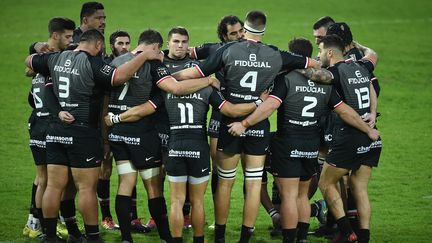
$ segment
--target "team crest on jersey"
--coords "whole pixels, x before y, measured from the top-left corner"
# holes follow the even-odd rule
[[[109,75],[113,69],[114,68],[108,65],[104,65],[100,70],[101,72],[107,75]]]
[[[157,69],[157,73],[159,77],[161,77],[169,75],[168,69],[165,67],[158,67]]]

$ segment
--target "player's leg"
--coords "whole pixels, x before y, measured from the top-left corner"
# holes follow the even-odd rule
[[[281,212],[281,224],[284,242],[294,242],[296,235],[298,219],[297,199],[298,195],[299,182],[299,178],[285,178],[279,177],[275,180],[277,181],[277,185],[280,191],[281,201],[280,214]]]
[[[336,220],[339,229],[342,233],[342,236],[345,237],[349,236],[354,233],[345,214],[344,207],[340,192],[338,190],[337,184],[339,181],[348,171],[347,169],[339,168],[333,166],[325,163],[322,170],[320,179],[319,183],[319,187],[328,205],[328,207],[331,212]]]
[[[59,211],[62,193],[68,181],[69,168],[65,165],[53,164],[47,164],[47,186],[43,196],[42,203],[42,209],[44,218],[45,230],[48,239],[56,239],[56,231],[57,219]]]
[[[309,225],[311,212],[311,207],[309,203],[309,197],[311,179],[305,181],[301,180],[300,180],[298,192],[297,205],[298,213],[297,236],[297,241],[301,241],[302,239],[305,243],[307,239],[307,234],[309,229]]]
[[[272,220],[273,227],[273,231],[274,230],[280,229],[280,215],[278,209],[275,208],[270,197],[268,193],[267,184],[268,186],[268,178],[267,173],[265,170],[262,177],[261,189],[260,198],[261,203],[269,215]]]
[[[168,242],[171,240],[171,236],[169,228],[166,203],[164,196],[162,192],[163,175],[161,172],[161,165],[158,167],[148,169],[140,170],[139,173],[144,182],[144,186],[147,192],[148,200],[148,205],[149,211],[152,217],[155,221],[160,238]]]
[[[371,211],[371,207],[368,194],[368,185],[371,175],[372,171],[371,167],[365,165],[361,165],[359,169],[351,173],[350,180],[350,184],[353,195],[356,201],[358,211],[359,219],[359,242],[369,242],[369,235]]]
[[[132,242],[132,239],[130,225],[130,210],[132,203],[132,199],[131,197],[134,186],[135,188],[137,177],[137,172],[129,160],[119,160],[116,162],[117,166],[117,170],[119,178],[118,191],[116,197],[116,203],[115,207],[118,220],[120,227],[121,232],[122,240]],[[116,157],[117,159],[117,152]]]
[[[199,178],[193,178],[189,177],[189,182],[190,196],[192,208],[191,219],[192,217],[192,225],[194,232],[194,243],[204,243],[204,231],[205,219],[204,200],[204,196],[208,183],[209,175]]]
[[[112,168],[113,158],[109,152],[103,160],[100,168],[101,168],[98,181],[97,188],[97,194],[102,216],[102,220],[101,225],[105,230],[111,230],[118,229],[118,225],[113,222],[112,216],[110,210],[110,179],[112,172]],[[104,146],[109,146],[108,144]]]
[[[61,214],[60,220],[57,224],[57,235],[62,239],[69,237],[69,239],[79,239],[82,235],[77,223],[76,214],[75,199],[77,192],[72,176],[70,168],[69,171],[69,179],[66,187],[63,192],[62,197],[60,204],[60,216]]]
[[[185,201],[186,194],[187,180],[187,176],[168,176],[169,180],[170,190],[170,199],[171,203],[170,208],[170,215],[169,219],[171,228],[171,232],[173,240],[173,242],[181,242],[182,240],[183,221],[184,221],[182,209]]]
[[[100,168],[99,167],[87,168],[73,168],[72,166],[71,170],[72,174],[78,194],[78,208],[83,218],[87,239],[92,240],[99,240],[98,215],[98,203],[96,193],[97,182]]]

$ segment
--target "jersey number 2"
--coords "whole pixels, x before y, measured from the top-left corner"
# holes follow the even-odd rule
[[[302,110],[302,116],[305,117],[314,117],[314,112],[309,111],[317,105],[317,98],[315,97],[309,96],[305,96],[304,99],[304,101],[308,102],[312,102],[304,107]]]

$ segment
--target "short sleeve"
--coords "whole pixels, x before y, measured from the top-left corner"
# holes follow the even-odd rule
[[[220,110],[227,101],[224,98],[220,91],[215,88],[213,88],[213,90],[210,96],[209,102],[212,106],[215,109]]]
[[[153,61],[150,61],[150,70],[152,78],[153,83],[156,85],[158,85],[165,80],[169,78],[171,78],[171,74],[169,70],[161,61],[157,60]]]
[[[288,91],[288,87],[286,86],[285,79],[285,75],[278,75],[275,79],[274,83],[274,87],[272,91],[269,96],[269,98],[277,99],[281,104],[287,95]]]
[[[34,72],[42,74],[44,76],[50,76],[49,63],[52,57],[55,55],[59,54],[59,52],[55,52],[53,53],[39,54],[35,54],[31,56],[30,62],[31,68]]]
[[[155,87],[155,88],[152,89],[149,100],[148,101],[154,108],[155,109],[156,109],[162,105],[163,105],[164,101],[161,90]]]
[[[112,86],[117,70],[114,66],[109,65],[105,63],[101,56],[90,56],[88,57],[93,73],[94,82],[99,85],[100,85],[105,88],[108,89]]]
[[[211,46],[215,44],[209,43],[205,43],[197,47],[193,47],[192,50],[192,52],[195,57],[195,59],[199,60],[206,59],[208,56],[209,58]]]
[[[284,51],[280,51],[280,52],[282,59],[282,65],[281,70],[284,71],[291,71],[295,69],[303,69],[308,67],[309,63],[309,58]]]
[[[361,66],[365,67],[371,74],[374,70],[374,65],[370,60],[363,58],[359,60],[358,62]]]
[[[330,98],[328,103],[328,107],[333,110],[343,103],[343,102],[340,96],[334,88],[331,88]]]
[[[210,55],[205,61],[200,64],[196,66],[195,66],[200,73],[202,77],[208,76],[220,70],[223,66],[223,55],[226,49],[236,42],[232,42],[221,47],[215,52],[211,54]]]

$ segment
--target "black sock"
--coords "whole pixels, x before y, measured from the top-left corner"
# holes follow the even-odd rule
[[[329,210],[329,214],[328,212],[327,215],[326,225],[328,228],[332,228],[334,225],[335,223],[336,225],[336,220],[331,212]]]
[[[368,243],[370,238],[370,230],[368,229],[359,229],[358,236],[358,243]]]
[[[36,186],[33,182],[32,187],[31,203],[29,211],[29,214],[34,214],[36,207],[35,199],[37,188],[37,184]]]
[[[211,188],[213,197],[214,197],[216,192],[218,180],[218,177],[217,170],[216,170],[212,172],[211,177]]]
[[[220,242],[224,242],[225,236],[226,225],[224,224],[225,225],[220,225],[215,223],[215,233],[214,237],[215,237],[214,241],[217,243]]]
[[[253,233],[254,229],[254,227],[248,227],[244,225],[242,225],[241,230],[241,235],[239,243],[245,243],[249,242],[250,239]]]
[[[353,231],[348,220],[346,216],[343,216],[337,220],[337,224],[339,229],[342,233],[344,235],[348,235],[352,233]]]
[[[193,243],[204,243],[204,236],[194,236],[193,239]]]
[[[34,218],[40,219],[39,220],[43,234],[44,232],[45,234],[44,229],[45,231],[45,226],[44,221],[42,208],[36,208],[35,211]]]
[[[74,199],[68,199],[70,200],[65,200],[61,201],[60,205],[60,209],[61,215],[64,219],[69,235],[70,234],[77,238],[81,237],[81,233],[78,227],[77,222],[75,217],[76,215],[76,211]]]
[[[87,240],[90,240],[95,241],[99,239],[99,229],[98,225],[88,225],[84,224],[86,235]]]
[[[282,229],[283,241],[283,243],[294,243],[295,241],[296,234],[296,230],[295,228],[293,229]]]
[[[102,218],[103,220],[107,217],[111,217],[112,219],[112,216],[110,212],[110,180],[105,180],[99,179],[97,185],[97,193],[101,210]]]
[[[243,184],[243,196],[244,200],[246,197],[246,179],[245,178],[247,177],[244,177]]]
[[[117,195],[116,197],[115,208],[120,228],[121,232],[121,236],[123,241],[127,241],[132,242],[132,238],[130,228],[130,217],[131,200],[131,196]]]
[[[351,191],[348,187],[347,192],[347,211],[348,211],[347,215],[352,228],[355,233],[357,234],[359,230],[359,222],[358,217],[357,208],[354,197]]]
[[[309,223],[299,222],[298,221],[297,230],[297,242],[299,242],[301,240],[306,240],[309,228]]]
[[[56,237],[56,230],[57,222],[57,218],[46,218],[44,219],[45,225],[45,230],[44,230],[48,238],[52,238]]]
[[[183,211],[183,215],[185,216],[190,214],[191,206],[190,200],[189,197],[189,190],[187,186],[185,201],[185,203],[184,203],[182,211]]]
[[[314,204],[313,202],[310,206],[311,208],[311,212],[310,217],[317,217],[319,212],[319,207],[316,202]]]
[[[161,239],[166,241],[169,242],[171,241],[171,236],[169,228],[169,224],[167,215],[167,211],[165,199],[164,197],[159,197],[157,198],[149,199],[148,201],[148,205],[149,211],[157,226],[157,228],[159,235]]]
[[[172,243],[182,243],[183,242],[183,238],[181,237],[173,237],[172,239]]]
[[[131,213],[131,220],[136,219],[138,218],[137,207],[137,197],[136,186],[134,186],[132,193],[132,194],[131,198],[132,196]]]

